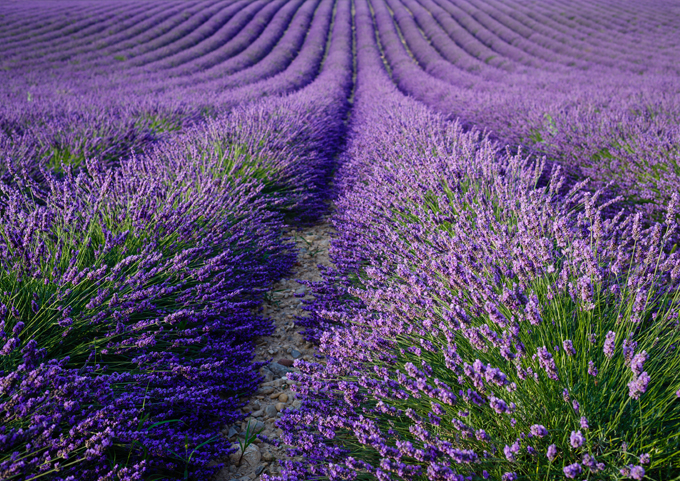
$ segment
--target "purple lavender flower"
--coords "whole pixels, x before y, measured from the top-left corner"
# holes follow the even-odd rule
[[[545,370],[549,378],[555,380],[559,380],[557,372],[557,368],[554,360],[552,355],[545,346],[538,348],[537,353],[539,363]]]
[[[564,340],[562,344],[564,349],[567,354],[567,355],[571,356],[576,354],[576,351],[571,340]]]
[[[613,357],[615,350],[615,343],[616,333],[613,331],[609,331],[606,336],[603,351],[606,357],[610,359]]]
[[[548,431],[543,425],[535,424],[530,427],[530,433],[534,436],[541,438],[542,438],[548,435]]]
[[[650,463],[651,459],[649,454],[647,453],[645,453],[641,455],[639,459],[640,464],[641,464],[645,465]]]
[[[585,430],[589,430],[589,426],[588,421],[586,417],[582,416],[580,419],[580,427]]]
[[[588,374],[593,375],[591,376],[596,377],[598,374],[598,370],[593,361],[592,360],[587,364],[589,365],[588,370]]]
[[[642,351],[634,356],[631,362],[631,369],[636,376],[640,376],[644,369],[644,364],[648,357],[646,351]]]
[[[571,479],[575,478],[582,473],[582,468],[580,464],[578,463],[574,463],[563,468],[563,471],[566,477]]]
[[[575,449],[579,448],[583,445],[585,441],[585,437],[582,435],[581,431],[572,431],[570,437],[570,442],[571,446]]]
[[[643,467],[639,466],[629,465],[628,467],[620,470],[621,474],[632,479],[638,480],[642,480],[645,475],[645,471]]]
[[[508,404],[502,399],[490,396],[489,401],[489,405],[495,412],[499,414],[503,414],[509,412]]]
[[[507,472],[502,475],[502,481],[516,481],[517,479],[517,474],[514,472]]]
[[[625,339],[622,346],[625,364],[629,366],[634,356],[635,349],[637,346],[637,342],[629,340],[630,339]]]
[[[634,399],[639,399],[640,395],[646,392],[650,378],[647,372],[643,372],[638,376],[634,377],[628,384],[629,390],[629,396]]]
[[[548,459],[552,462],[556,459],[557,455],[557,448],[555,444],[552,444],[548,447],[546,455]]]
[[[507,460],[511,462],[515,462],[516,460],[514,453],[511,447],[512,446],[505,445],[503,451],[505,456]]]

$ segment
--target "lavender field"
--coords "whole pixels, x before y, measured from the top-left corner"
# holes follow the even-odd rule
[[[224,429],[249,420],[247,407],[263,381],[263,362],[255,361],[256,343],[276,330],[262,306],[277,282],[290,277],[302,254],[286,232],[330,221],[335,231],[322,281],[310,282],[297,327],[316,350],[316,361],[297,359],[287,377],[299,402],[276,415],[278,438],[257,441],[287,446],[289,455],[277,469],[244,478],[274,481],[331,480],[680,480],[680,72],[680,3],[668,0],[6,0],[0,6],[0,480],[216,480],[236,450]]]

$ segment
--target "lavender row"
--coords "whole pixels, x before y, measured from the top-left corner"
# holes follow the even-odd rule
[[[535,188],[545,167],[520,156],[511,156],[477,132],[468,132],[396,91],[383,68],[374,37],[371,13],[366,2],[356,2],[358,81],[349,144],[339,176],[340,194],[333,220],[338,233],[331,250],[337,270],[327,271],[325,281],[313,286],[317,299],[310,304],[309,334],[319,342],[324,363],[295,362],[302,374],[294,376],[304,402],[298,411],[287,410],[279,424],[297,462],[285,462],[281,479],[416,479],[451,480],[476,479],[579,479],[590,476],[606,479],[663,479],[679,475],[680,466],[676,435],[680,414],[679,360],[674,354],[678,339],[680,256],[670,251],[679,227],[673,220],[679,206],[677,195],[664,222],[643,230],[640,216],[603,218],[604,204],[578,186],[566,192],[559,170],[554,170],[546,187]]]

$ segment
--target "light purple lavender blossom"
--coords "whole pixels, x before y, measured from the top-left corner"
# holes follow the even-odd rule
[[[576,351],[571,340],[564,340],[562,344],[564,349],[567,354],[567,355],[571,356],[576,354]]]
[[[516,460],[514,456],[514,453],[511,447],[512,446],[505,445],[504,449],[503,450],[505,456],[507,460],[511,462],[515,462]]]
[[[620,469],[620,473],[624,476],[633,479],[637,480],[641,480],[644,478],[645,472],[644,468],[641,466],[634,466],[632,464]]]
[[[642,374],[644,368],[644,364],[646,361],[648,356],[646,351],[642,351],[634,356],[631,362],[631,369],[637,377]]]
[[[502,399],[490,396],[489,401],[489,405],[495,412],[499,414],[503,414],[509,412],[508,404]]]
[[[643,467],[641,466],[633,466],[630,470],[630,477],[633,479],[637,480],[641,480],[643,479],[645,475],[645,471]]]
[[[616,332],[612,331],[609,331],[606,336],[603,351],[606,357],[610,359],[613,357],[615,350],[615,344]]]
[[[559,378],[556,365],[552,355],[545,346],[537,348],[537,354],[539,363],[547,373],[549,378],[555,380],[559,380]]]
[[[645,453],[641,455],[639,459],[640,464],[647,465],[645,464],[649,464],[651,460],[650,457],[649,453]]]
[[[565,467],[564,466],[563,471],[566,477],[571,479],[575,478],[582,473],[582,468],[580,464],[578,463],[574,463]]]
[[[647,372],[643,372],[638,376],[634,377],[628,384],[629,390],[629,396],[634,399],[639,399],[640,395],[646,392],[650,378]]]
[[[580,419],[580,427],[585,430],[589,430],[589,426],[587,418],[584,416],[583,415]]]
[[[543,425],[535,424],[530,427],[530,431],[532,435],[537,437],[542,438],[548,435],[548,431]]]
[[[585,437],[582,435],[581,431],[572,431],[570,437],[570,442],[571,446],[575,449],[579,448],[583,445],[585,441]]]
[[[629,340],[630,339],[625,339],[622,346],[625,364],[629,366],[634,356],[635,349],[637,346],[637,342]]]
[[[592,377],[596,377],[598,374],[598,370],[593,361],[592,360],[587,364],[589,365],[588,370],[588,374],[594,376]]]
[[[549,460],[551,462],[555,460],[557,456],[557,448],[555,444],[552,444],[548,447],[546,455]]]

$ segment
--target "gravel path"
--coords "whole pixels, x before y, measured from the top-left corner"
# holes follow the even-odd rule
[[[327,222],[303,230],[289,229],[286,234],[294,239],[300,252],[293,274],[275,285],[264,304],[264,315],[273,318],[277,330],[272,336],[260,338],[257,345],[255,361],[272,361],[269,365],[260,369],[265,378],[256,394],[252,396],[244,411],[252,414],[240,425],[227,426],[223,432],[238,448],[237,441],[242,438],[248,422],[257,429],[264,428],[263,434],[270,439],[280,439],[280,431],[274,424],[281,410],[287,407],[298,408],[299,403],[291,391],[286,377],[287,372],[296,370],[291,365],[295,359],[313,360],[314,346],[304,341],[294,323],[295,317],[307,314],[300,309],[302,299],[310,299],[307,288],[299,284],[297,280],[321,281],[318,265],[330,265],[328,253],[332,228]],[[214,481],[247,481],[259,479],[263,473],[274,474],[278,472],[278,460],[289,459],[286,455],[287,447],[281,444],[278,448],[257,440],[247,448],[239,464],[240,451],[234,454]]]

